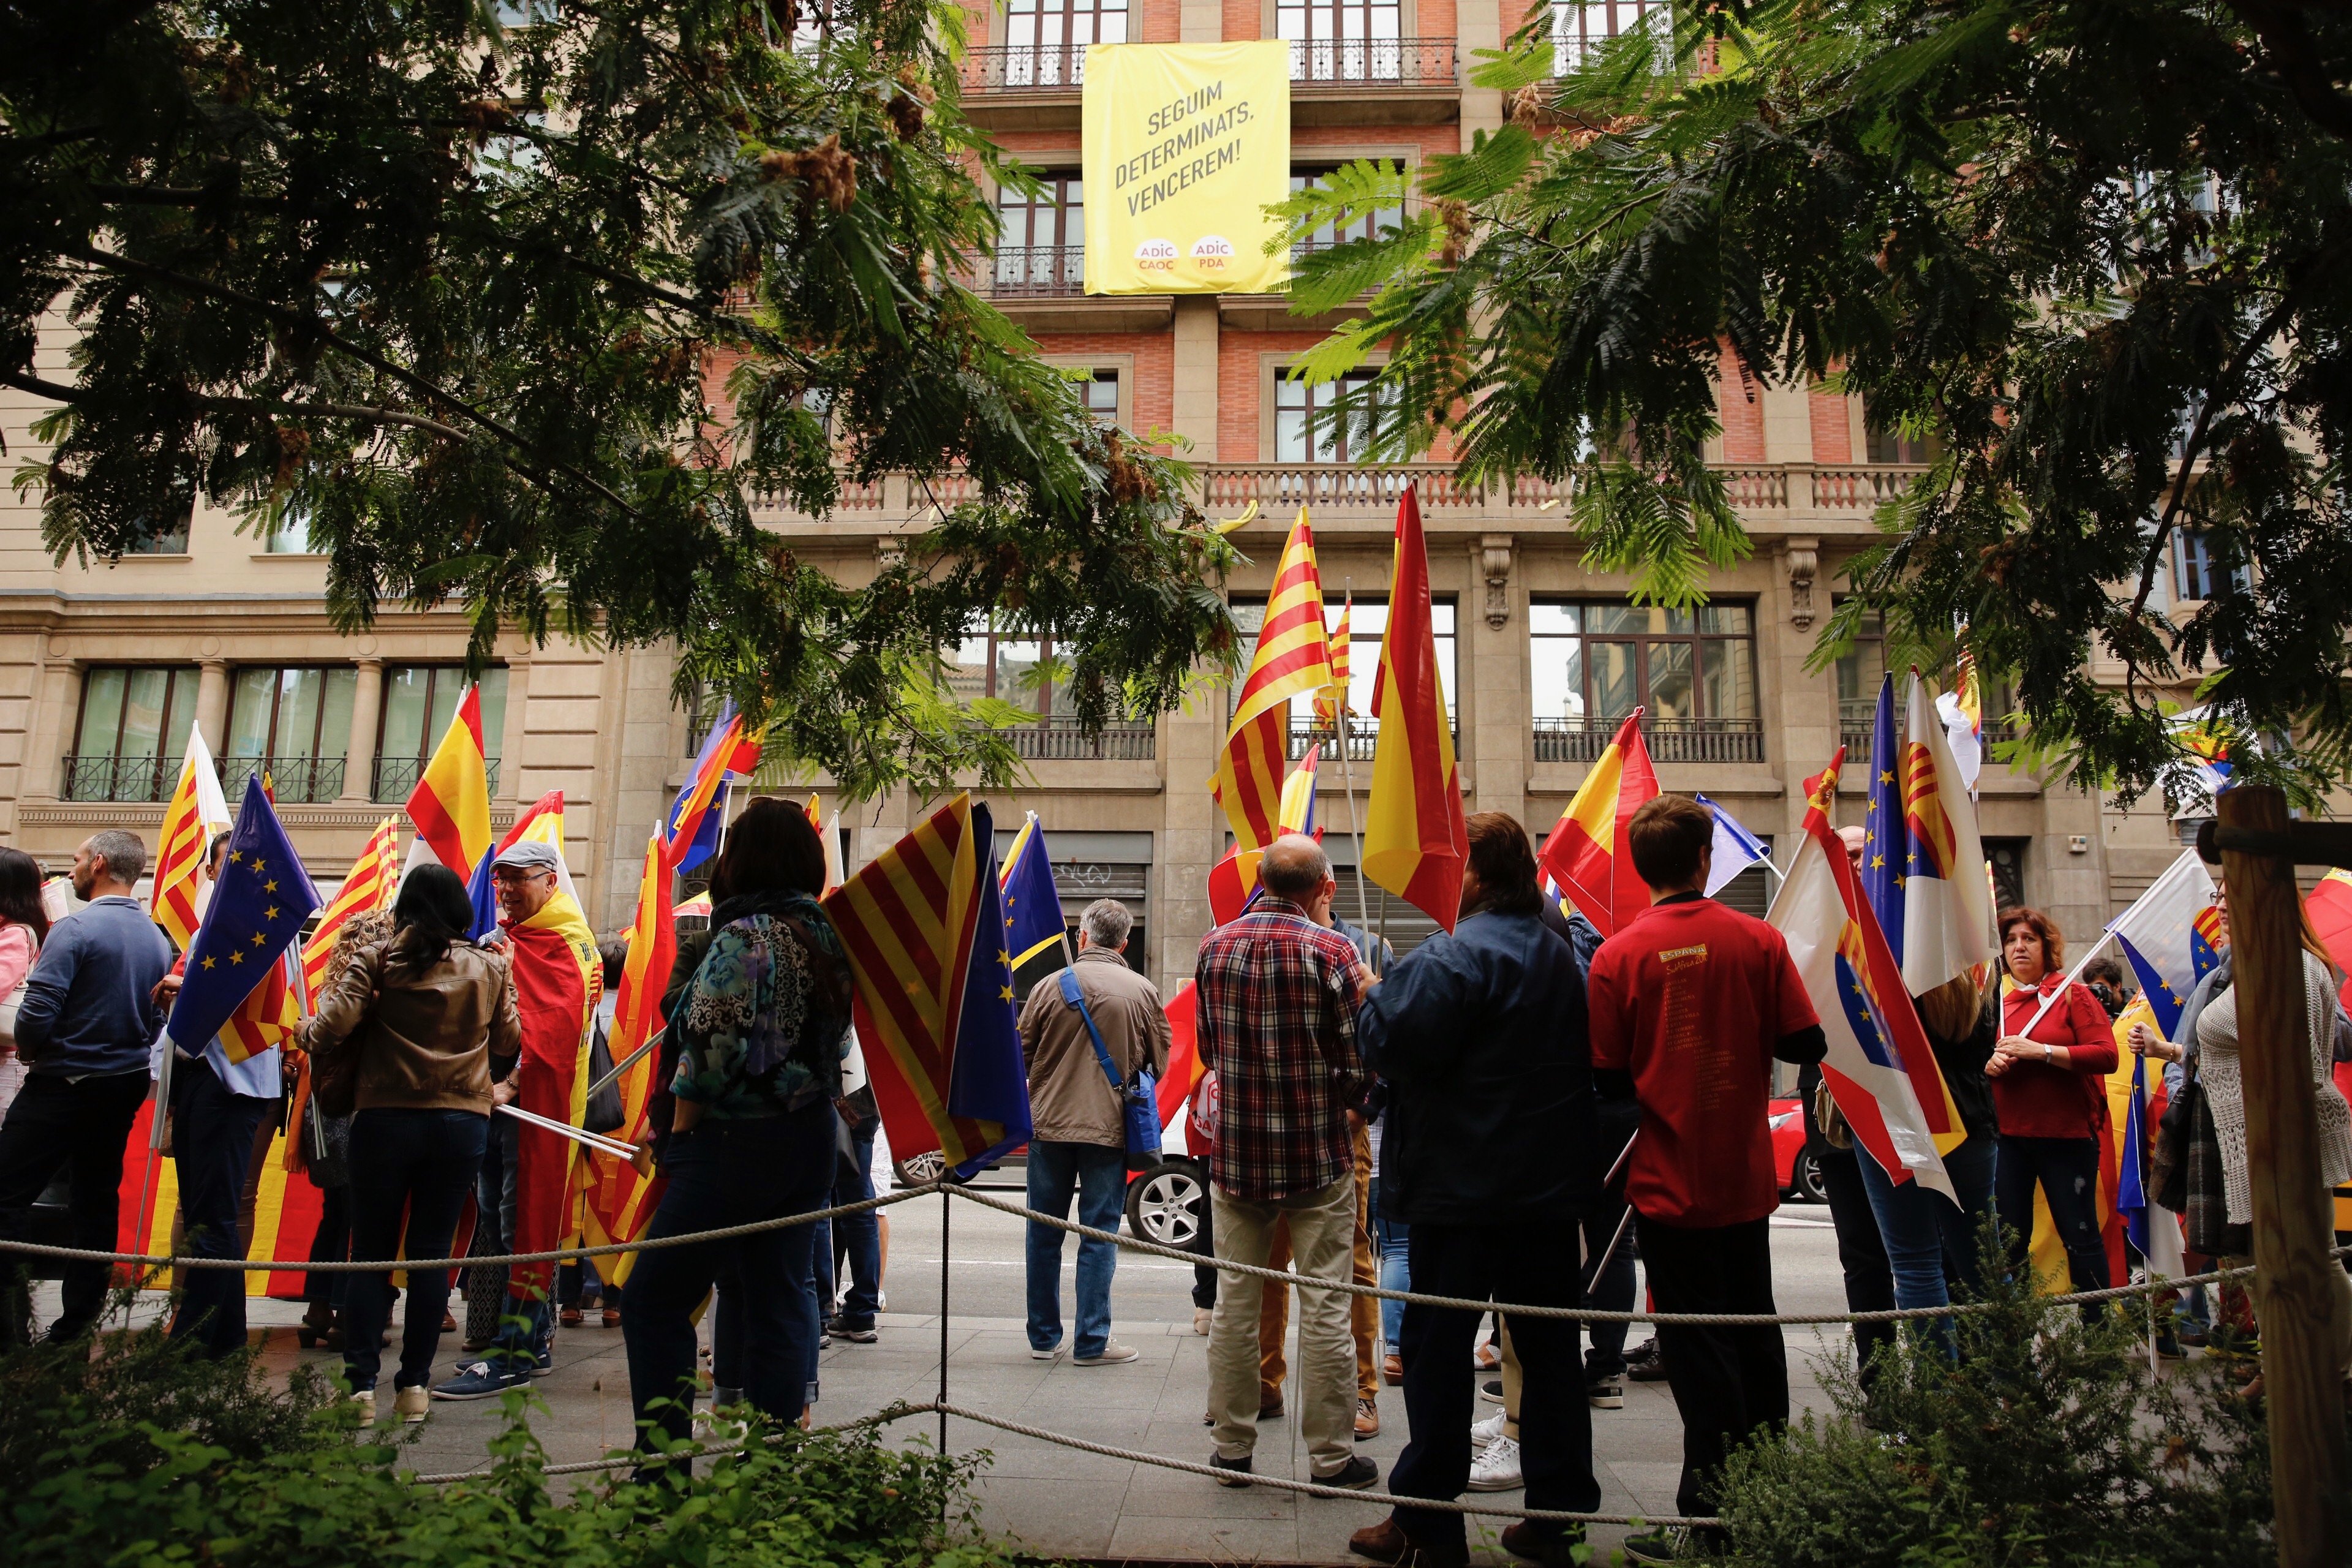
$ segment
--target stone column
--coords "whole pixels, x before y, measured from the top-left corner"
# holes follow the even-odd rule
[[[1505,121],[1502,91],[1471,85],[1468,79],[1480,49],[1499,50],[1503,43],[1500,6],[1496,0],[1466,0],[1457,10],[1456,72],[1463,85],[1460,112],[1462,151],[1468,152],[1475,132],[1498,130]]]
[[[205,657],[201,660],[195,719],[216,759],[223,758],[228,696],[226,660],[215,657]],[[206,638],[212,653],[217,653],[217,639]],[[178,738],[166,736],[163,744],[168,749]]]
[[[519,800],[526,715],[529,695],[530,661],[527,655],[508,657],[509,679],[500,744],[499,783],[493,798],[498,802],[512,805]]]
[[[1190,707],[1162,716],[1159,737],[1163,784],[1163,819],[1155,847],[1152,918],[1156,949],[1153,977],[1165,996],[1192,974],[1201,940],[1212,925],[1206,893],[1206,873],[1225,850],[1226,821],[1207,787],[1223,736],[1222,716],[1226,710],[1227,689],[1223,686],[1203,689]],[[1325,818],[1344,829],[1344,816]]]
[[[1198,464],[1218,461],[1219,375],[1220,327],[1217,299],[1213,296],[1180,296],[1173,300],[1172,428],[1193,444],[1188,458]]]
[[[1463,688],[1456,695],[1457,712],[1464,720],[1464,761],[1475,788],[1469,810],[1503,810],[1526,822],[1530,710],[1527,677],[1525,595],[1522,584],[1514,581],[1515,539],[1510,533],[1487,533],[1468,542],[1472,591],[1463,596],[1457,615],[1457,645],[1467,656],[1456,676]]]
[[[1223,24],[1222,0],[1180,0],[1179,41],[1185,43],[1214,43],[1223,41]]]
[[[1773,565],[1771,590],[1759,596],[1757,606],[1759,692],[1765,715],[1766,761],[1784,784],[1781,809],[1774,828],[1777,847],[1800,830],[1806,809],[1801,781],[1819,770],[1837,748],[1839,733],[1834,679],[1829,672],[1808,672],[1805,666],[1828,610],[1828,574],[1822,569],[1818,538],[1800,537],[1782,540],[1769,557]],[[1849,760],[1843,779],[1859,782],[1869,765],[1867,757]]]
[[[381,710],[383,660],[371,657],[359,658],[352,720],[347,742],[343,782],[339,803],[356,805],[371,802],[373,793],[373,770]]]

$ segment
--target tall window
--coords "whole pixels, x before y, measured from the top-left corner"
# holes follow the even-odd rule
[[[2251,573],[2246,567],[2224,568],[2208,535],[2202,530],[2182,529],[2178,531],[2173,549],[2175,596],[2186,600],[2204,600],[2218,597],[2230,591],[2244,591],[2251,586]]]
[[[125,553],[134,555],[184,554],[188,552],[194,504],[193,489],[173,500],[163,516],[148,523],[143,518],[141,536],[126,547]]]
[[[1401,72],[1397,40],[1401,34],[1401,6],[1396,0],[1276,0],[1277,37],[1291,42],[1291,77],[1294,81],[1334,81],[1395,80]]]
[[[1127,40],[1128,8],[1126,0],[1008,0],[1004,84],[1005,88],[1069,86],[1081,83],[1086,48],[1093,43],[1121,43]]]
[[[61,792],[64,799],[81,801],[163,801],[172,793],[194,714],[198,679],[195,667],[97,667],[86,671],[73,750],[67,759]]]
[[[1584,68],[1593,51],[1607,40],[1646,26],[1663,35],[1669,23],[1669,10],[1664,0],[1553,0],[1552,28],[1555,75],[1566,75]]]
[[[1115,425],[1118,417],[1119,376],[1117,370],[1102,369],[1094,371],[1088,378],[1080,384],[1081,395],[1087,409],[1097,424],[1104,426]]]
[[[1402,224],[1402,207],[1391,205],[1352,215],[1343,223],[1324,223],[1295,246],[1295,250],[1307,251],[1328,248],[1349,241],[1376,237],[1382,226],[1396,226]],[[1289,179],[1292,193],[1324,188],[1333,169],[1295,170]]]
[[[1687,611],[1606,601],[1531,604],[1530,621],[1536,717],[1594,726],[1612,726],[1638,705],[1654,721],[1754,720],[1759,712],[1751,609],[1744,605],[1709,605]]]
[[[241,790],[248,773],[266,770],[279,802],[332,801],[341,794],[358,672],[351,666],[331,667],[247,668],[237,669],[233,679],[226,745],[223,759],[225,786],[232,793]]]
[[[992,626],[967,635],[958,645],[949,686],[957,697],[965,700],[984,697],[1003,700],[1047,718],[1066,710],[1066,704],[1057,704],[1057,694],[1051,680],[1043,678],[1039,667],[1052,655],[1053,640],[1004,632]]]
[[[1863,737],[1861,756],[1867,761],[1868,738],[1874,727],[1876,698],[1885,671],[1884,628],[1881,615],[1873,611],[1864,616],[1853,647],[1835,661],[1835,679],[1840,712],[1841,731],[1851,752],[1856,735]]]
[[[1349,706],[1350,710],[1351,751],[1358,761],[1370,759],[1375,730],[1371,709],[1389,609],[1385,599],[1355,599],[1350,620]],[[1433,639],[1450,726],[1458,729],[1456,605],[1451,597],[1435,597],[1432,603]],[[1312,696],[1292,698],[1289,705],[1293,754],[1302,752],[1310,734],[1323,740],[1315,720]],[[1231,608],[1248,645],[1253,647],[1264,624],[1266,605],[1264,599],[1234,599]],[[1326,602],[1327,630],[1337,626],[1344,601],[1334,597]],[[1324,755],[1332,754],[1327,739]]]
[[[385,670],[373,796],[379,801],[405,799],[446,731],[467,684],[464,668],[453,664],[391,667]],[[480,706],[484,747],[491,785],[495,790],[505,713],[508,671],[495,667],[482,673]]]
[[[1082,289],[1084,279],[1084,193],[1082,178],[1074,171],[1046,172],[1040,176],[1042,188],[1034,195],[1007,186],[1000,189],[1001,238],[996,261],[996,281],[999,289],[1040,293],[1074,293]]]
[[[1864,405],[1866,460],[1874,464],[1904,465],[1922,465],[1934,461],[1937,444],[1930,437],[1906,436],[1891,423],[1883,423],[1880,416]]]
[[[1313,384],[1291,379],[1286,372],[1277,372],[1275,391],[1275,458],[1281,462],[1350,462],[1361,459],[1364,445],[1359,435],[1331,411],[1341,396],[1359,397],[1376,379],[1373,371],[1352,372],[1336,381]]]

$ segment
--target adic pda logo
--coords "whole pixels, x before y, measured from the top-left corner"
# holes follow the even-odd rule
[[[1191,247],[1190,257],[1196,268],[1204,272],[1222,272],[1232,267],[1236,251],[1231,241],[1220,235],[1209,235],[1197,239]]]
[[[1145,239],[1136,247],[1133,256],[1139,270],[1145,272],[1174,272],[1179,258],[1179,248],[1173,241],[1164,238],[1154,237]]]

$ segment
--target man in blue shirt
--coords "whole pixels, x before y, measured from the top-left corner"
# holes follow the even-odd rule
[[[167,1048],[174,1053],[169,1088],[179,1200],[187,1253],[199,1257],[243,1258],[242,1192],[262,1119],[276,1110],[282,1091],[280,1050],[274,1046],[234,1063],[218,1035],[193,1056],[160,1035],[154,1047],[157,1062]],[[171,1331],[173,1339],[195,1338],[210,1356],[225,1356],[246,1345],[246,1275],[226,1269],[190,1269]],[[229,837],[224,832],[214,838],[205,869],[208,883],[216,881]],[[174,971],[158,987],[158,1004],[167,1010],[183,977]]]
[[[88,906],[54,925],[25,985],[16,1029],[19,1055],[30,1074],[0,1128],[0,1237],[25,1238],[32,1204],[60,1168],[70,1163],[72,1245],[107,1252],[115,1248],[122,1154],[130,1129],[148,1091],[150,1047],[163,1021],[153,993],[173,962],[170,942],[132,895],[146,861],[145,845],[135,834],[112,829],[93,836],[77,849],[71,871],[72,889]],[[63,1270],[63,1311],[48,1331],[52,1341],[69,1341],[91,1331],[104,1308],[109,1265],[74,1262]],[[22,1342],[30,1311],[20,1264],[0,1262],[0,1331],[10,1343]]]

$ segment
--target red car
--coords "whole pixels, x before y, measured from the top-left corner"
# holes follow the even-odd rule
[[[1772,1099],[1768,1105],[1768,1123],[1771,1131],[1776,1179],[1783,1197],[1795,1201],[1822,1202],[1826,1200],[1817,1163],[1806,1147],[1807,1139],[1801,1100],[1791,1097]]]

